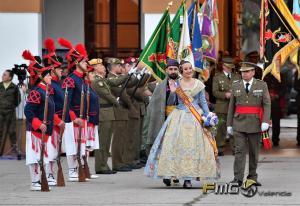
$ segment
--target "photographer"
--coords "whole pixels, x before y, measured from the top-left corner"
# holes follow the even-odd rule
[[[0,84],[0,146],[1,144],[0,152],[0,156],[4,155],[3,154],[7,136],[8,134],[10,138],[10,142],[14,152],[16,152],[16,133],[15,129],[16,125],[16,115],[15,108],[19,105],[20,101],[20,95],[19,91],[18,86],[15,85],[12,81],[14,74],[12,70],[7,70],[3,73],[2,77],[2,81]]]

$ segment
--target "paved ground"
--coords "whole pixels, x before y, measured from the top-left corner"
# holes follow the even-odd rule
[[[148,178],[143,175],[143,169],[128,173],[119,173],[115,175],[102,175],[96,180],[84,183],[72,183],[68,182],[65,188],[53,188],[51,192],[47,193],[29,191],[29,173],[24,161],[10,160],[0,160],[0,205],[165,205],[255,205],[300,205],[300,180],[299,176],[300,166],[300,148],[297,148],[295,139],[296,129],[294,126],[289,127],[288,125],[295,125],[295,119],[290,120],[284,120],[286,127],[282,129],[280,147],[272,150],[271,152],[262,152],[260,158],[258,171],[259,179],[264,186],[258,188],[258,192],[253,198],[248,198],[241,194],[237,195],[225,195],[210,193],[206,195],[202,195],[201,182],[193,182],[194,188],[189,190],[182,189],[182,184],[168,188],[165,187],[160,180],[153,180]],[[229,154],[220,158],[222,175],[220,182],[229,182],[232,178],[232,171],[233,157]],[[277,193],[270,196],[271,192],[284,192],[291,193],[291,196],[281,196]],[[94,161],[91,157],[90,164],[91,170],[93,170]],[[66,168],[66,162],[64,158],[64,168]]]

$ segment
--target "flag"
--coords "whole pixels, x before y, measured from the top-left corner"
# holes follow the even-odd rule
[[[139,58],[139,61],[143,63],[156,79],[160,81],[164,79],[165,78],[166,56],[167,43],[169,38],[170,24],[169,8],[167,8],[163,14],[163,15],[159,22],[150,39],[143,50]]]
[[[193,36],[194,27],[195,19],[195,15],[198,11],[197,10],[196,1],[194,0],[188,10],[188,26],[189,24],[190,34],[191,40],[192,42]]]
[[[289,10],[291,11],[295,21],[299,29],[300,27],[300,4],[299,0],[289,0],[288,3],[288,5],[293,5],[291,9],[290,6],[289,6]],[[300,62],[299,56],[300,58],[300,52],[299,47],[297,51],[296,49],[295,53],[294,51],[290,58],[291,62],[297,67],[298,73],[298,80],[300,77]]]
[[[277,0],[273,2],[273,0],[263,0],[261,11],[263,20],[261,20],[261,29],[264,29],[261,33],[261,46],[264,47],[264,57],[265,69],[263,73],[263,78],[270,72],[274,77],[280,81],[280,68],[285,62],[288,57],[294,52],[298,49],[299,45],[298,39],[300,35],[300,31],[297,27],[292,15],[283,1],[284,0]]]
[[[198,9],[196,1],[193,1],[192,4],[188,10],[188,23],[190,30],[190,34],[192,42],[192,49],[194,60],[195,70],[200,73],[200,74],[205,81],[206,79],[207,81],[209,72],[203,72],[203,61],[202,44],[202,40],[199,22],[198,15]]]
[[[200,18],[199,22],[202,27],[201,31],[202,35],[202,41],[203,57],[211,60],[216,62],[217,60],[219,46],[218,37],[218,18],[217,5],[215,0],[207,0],[202,6],[200,10]]]
[[[179,62],[182,60],[189,61],[192,65],[193,69],[194,67],[194,60],[192,51],[192,47],[190,39],[189,28],[188,21],[188,17],[186,9],[184,4],[184,12],[182,29],[181,33],[179,46],[178,51],[178,56],[177,58]]]
[[[177,59],[178,53],[179,41],[180,43],[181,27],[182,22],[184,7],[184,3],[182,2],[181,6],[180,6],[175,15],[171,23],[170,29],[170,33],[168,42],[167,53],[166,52],[167,57],[174,59]]]

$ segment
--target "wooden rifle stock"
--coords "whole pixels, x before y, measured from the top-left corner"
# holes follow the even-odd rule
[[[82,165],[81,158],[82,154],[81,153],[81,142],[82,130],[82,126],[79,125],[79,133],[77,139],[77,152],[78,170],[79,182],[84,182],[86,181],[85,176],[84,170]],[[82,85],[81,95],[80,104],[80,117],[81,121],[83,119],[84,105],[84,86]]]
[[[62,168],[61,163],[61,159],[62,143],[62,139],[64,131],[65,130],[60,130],[59,138],[58,153],[57,160],[56,158],[58,170],[57,173],[57,186],[63,187],[65,186],[65,182]],[[62,121],[65,121],[67,107],[68,99],[68,91],[66,86],[65,91],[64,98],[64,102],[62,116]]]
[[[46,133],[47,132],[42,132],[41,143],[41,147],[40,158],[39,162],[41,173],[41,190],[42,192],[46,192],[50,191],[49,188],[48,183],[44,166],[44,159],[45,145],[44,141]],[[47,125],[48,109],[49,93],[48,89],[49,89],[48,83],[46,86],[46,93],[44,109],[43,124]]]
[[[87,153],[90,151],[86,151],[86,153],[84,156],[83,154],[84,167],[85,177],[89,179],[91,178],[91,177],[88,164],[87,158]],[[90,89],[88,85],[87,90],[87,113],[86,111],[87,125],[89,121],[90,102],[90,92],[89,88]],[[87,126],[87,132],[88,130],[88,124]]]

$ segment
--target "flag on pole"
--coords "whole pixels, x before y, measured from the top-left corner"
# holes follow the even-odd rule
[[[182,2],[173,19],[171,23],[170,29],[170,33],[168,43],[167,51],[166,53],[167,57],[174,59],[177,59],[178,53],[178,49],[180,40],[181,30],[181,26],[183,17],[184,3]]]
[[[194,0],[188,10],[188,23],[190,31],[191,42],[193,38],[194,25],[195,23],[195,13],[199,12],[197,11],[196,0]]]
[[[200,19],[199,21],[202,26],[201,30],[202,36],[202,41],[203,57],[211,60],[216,62],[217,60],[219,46],[218,35],[218,17],[217,4],[215,0],[207,0],[202,6],[200,10]]]
[[[299,0],[293,0],[293,7],[292,12],[294,19],[295,20],[298,27],[299,29],[300,27],[300,4]]]
[[[289,0],[288,2],[290,6],[291,5],[292,5],[292,10],[291,10],[289,5],[289,7],[290,12],[291,11],[294,18],[299,29],[300,27],[300,4],[299,0]],[[299,56],[300,58],[300,52],[299,48],[291,55],[290,59],[293,64],[297,67],[298,73],[298,79],[300,79],[300,61]]]
[[[163,14],[163,15],[160,20],[150,39],[143,50],[139,58],[139,61],[145,65],[146,67],[152,74],[156,79],[160,81],[164,79],[165,78],[166,56],[167,43],[169,38],[170,27],[170,23],[169,8],[171,5],[170,3],[169,5]]]
[[[182,29],[180,39],[179,47],[178,52],[178,56],[177,58],[179,62],[182,60],[189,61],[192,65],[193,69],[194,67],[194,59],[192,51],[192,47],[190,39],[189,27],[188,22],[188,17],[186,9],[184,4],[184,12]]]
[[[299,43],[300,31],[296,25],[292,15],[283,0],[263,0],[261,11],[263,20],[261,20],[261,29],[264,29],[261,32],[261,48],[264,48],[264,57],[265,69],[263,74],[263,78],[270,72],[274,77],[280,81],[280,68],[285,62],[289,56],[299,48]]]
[[[203,61],[202,44],[202,40],[199,22],[198,15],[198,10],[197,1],[195,0],[192,3],[192,4],[188,10],[188,23],[190,31],[190,34],[192,42],[192,49],[194,60],[195,70],[200,73],[200,74],[204,80],[208,79],[208,75],[207,72],[203,72]]]

